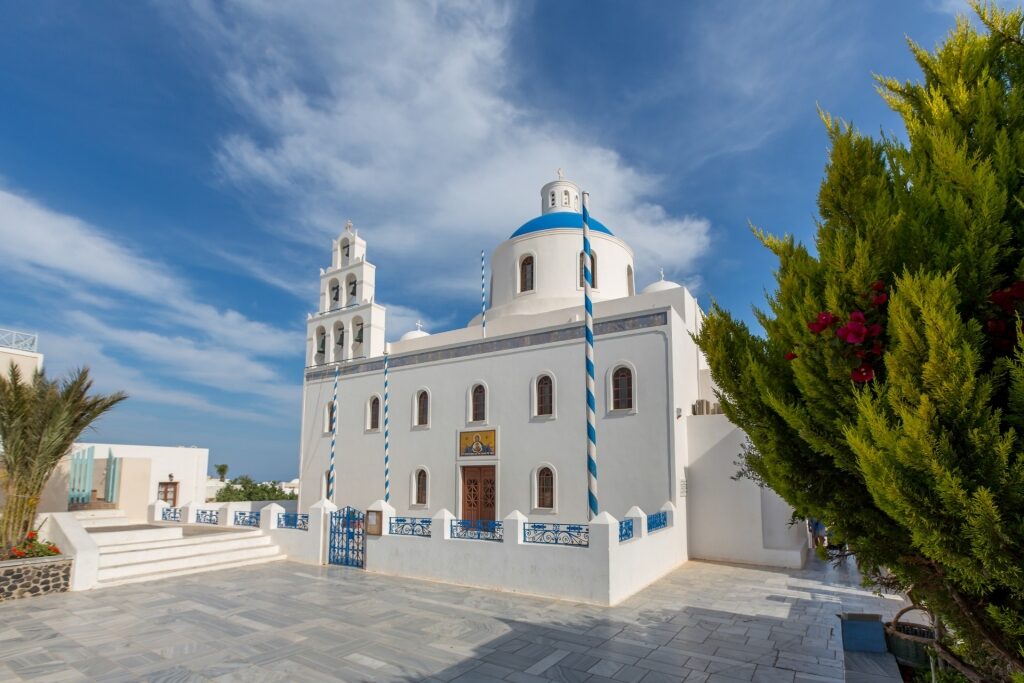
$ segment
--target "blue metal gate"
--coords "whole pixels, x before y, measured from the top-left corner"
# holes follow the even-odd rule
[[[77,451],[71,454],[71,465],[69,475],[69,504],[85,504],[91,502],[92,498],[93,471],[94,465],[94,447],[90,446],[88,449]]]
[[[328,562],[332,564],[363,568],[364,564],[365,538],[364,512],[351,507],[346,507],[331,513],[330,524]]]

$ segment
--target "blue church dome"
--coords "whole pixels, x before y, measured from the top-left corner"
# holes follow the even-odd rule
[[[525,223],[512,234],[510,239],[532,233],[553,229],[575,228],[582,229],[582,213],[571,212],[554,212],[541,215]],[[590,230],[614,236],[608,228],[594,218],[590,216],[589,226]]]

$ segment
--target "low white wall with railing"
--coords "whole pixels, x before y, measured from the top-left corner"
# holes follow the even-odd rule
[[[516,510],[497,523],[469,523],[458,521],[450,511],[442,510],[429,520],[395,516],[391,506],[379,500],[370,507],[382,515],[382,535],[366,537],[365,569],[374,572],[605,605],[617,604],[686,561],[685,523],[677,523],[675,507],[669,502],[650,517],[638,508],[632,508],[622,522],[605,512],[586,525],[535,523]]]

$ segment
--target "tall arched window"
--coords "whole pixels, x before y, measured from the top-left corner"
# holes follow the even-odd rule
[[[415,424],[419,426],[426,426],[429,422],[429,395],[425,390],[421,390],[417,395],[416,406],[416,419]]]
[[[525,256],[520,263],[519,291],[524,292],[533,291],[534,287],[534,260],[533,256]]]
[[[341,289],[340,282],[336,279],[331,279],[329,283],[329,290],[330,308],[332,309],[336,308],[340,305]]]
[[[554,475],[552,469],[548,467],[541,467],[537,472],[537,481],[536,485],[537,495],[536,507],[540,509],[554,509]]]
[[[631,410],[633,407],[633,375],[631,370],[626,367],[619,367],[614,372],[612,376],[612,408],[615,410]]]
[[[427,497],[428,475],[424,469],[420,469],[416,472],[415,479],[415,488],[414,505],[427,505]]]
[[[326,342],[326,331],[321,327],[317,329],[315,336],[314,357],[314,364],[321,364],[325,362]]]
[[[569,190],[563,190],[563,194],[562,207],[570,207],[570,194]]]
[[[349,275],[346,282],[347,298],[347,305],[352,305],[357,303],[357,296],[358,286],[356,278],[354,275]]]
[[[376,430],[380,428],[380,401],[378,397],[375,396],[371,398],[369,408],[369,430]]]
[[[553,382],[551,377],[547,375],[543,375],[536,381],[536,416],[552,416],[554,404],[553,397]]]
[[[592,248],[591,253],[591,288],[597,288],[597,258],[596,253]],[[585,287],[585,260],[586,256],[584,252],[580,252],[579,259],[579,287],[581,288]]]
[[[486,391],[483,385],[477,384],[472,391],[471,421],[478,422],[486,421]]]

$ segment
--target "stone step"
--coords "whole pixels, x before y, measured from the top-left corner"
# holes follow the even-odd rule
[[[126,514],[124,510],[115,509],[86,509],[74,511],[74,516],[79,520],[103,518],[114,517],[119,517],[124,518]]]
[[[184,546],[190,546],[205,543],[216,543],[228,539],[261,537],[262,533],[258,530],[241,532],[231,532],[206,534],[169,539],[110,545],[105,545],[102,553],[114,553]]]
[[[166,540],[183,538],[182,527],[150,527],[139,529],[116,531],[98,531],[90,532],[91,537],[101,549],[107,546]]]
[[[287,556],[283,554],[251,559],[231,561],[221,563],[170,571],[162,571],[136,575],[118,579],[100,580],[95,587],[99,588],[171,578],[212,571],[253,565],[285,560]]]
[[[121,579],[148,574],[164,574],[178,570],[184,570],[233,562],[263,559],[281,555],[279,548],[275,545],[263,545],[257,547],[188,556],[156,561],[102,568],[98,572],[98,581],[102,582]]]
[[[184,557],[193,557],[238,550],[268,546],[273,543],[268,536],[253,536],[237,537],[233,535],[218,536],[219,540],[196,543],[185,543],[166,547],[149,549],[138,549],[112,553],[108,547],[103,548],[99,558],[99,568],[125,566],[160,561]],[[198,537],[190,537],[182,540],[189,541],[198,540]]]
[[[131,524],[131,522],[122,513],[122,516],[114,517],[80,518],[79,521],[83,527],[87,529],[91,528],[125,526]]]

